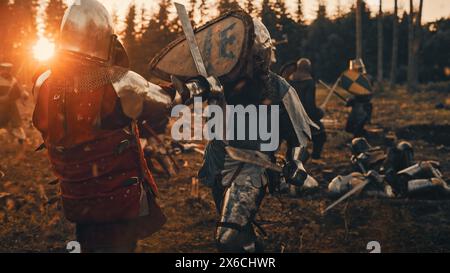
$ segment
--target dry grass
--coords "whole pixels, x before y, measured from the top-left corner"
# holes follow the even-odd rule
[[[319,212],[331,202],[325,192],[327,182],[320,167],[307,166],[321,183],[321,192],[302,198],[281,197],[281,201],[271,196],[266,197],[258,217],[269,235],[267,239],[267,251],[278,252],[284,247],[284,252],[367,252],[366,245],[369,241],[380,241],[383,252],[435,252],[450,251],[450,202],[395,201],[376,199],[356,199],[340,205],[323,218]],[[64,220],[57,200],[58,185],[48,184],[54,180],[44,152],[33,152],[39,144],[39,135],[31,128],[26,128],[31,140],[25,146],[23,158],[17,159],[18,145],[9,141],[6,134],[0,134],[0,170],[6,174],[0,181],[0,192],[12,193],[11,197],[0,200],[0,252],[64,252],[66,243],[74,239],[73,225]],[[189,164],[175,179],[158,178],[161,194],[160,202],[169,220],[165,227],[153,237],[140,242],[140,252],[215,252],[213,237],[216,217],[215,209],[208,188],[200,187],[200,202],[191,198],[191,177],[195,175],[201,163],[201,157],[197,154],[186,154],[178,157]],[[385,92],[377,95],[374,101],[375,107],[372,127],[381,128],[385,131],[401,132],[402,128],[418,125],[427,125],[428,127],[412,127],[410,137],[419,159],[435,159],[441,161],[446,177],[450,177],[449,146],[433,144],[434,137],[425,138],[431,134],[449,133],[450,123],[450,110],[434,109],[437,103],[445,100],[447,96],[441,93],[423,93],[409,94],[401,88],[393,92]],[[328,126],[329,140],[325,148],[324,160],[329,164],[324,168],[335,174],[349,172],[348,162],[349,154],[346,145],[351,137],[342,131],[348,110],[335,97],[329,104],[327,119],[336,120]],[[319,90],[319,102],[325,97],[325,90]],[[26,110],[29,123],[31,105]],[[436,133],[436,125],[442,125]]]

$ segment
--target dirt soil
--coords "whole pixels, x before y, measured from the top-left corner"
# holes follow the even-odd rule
[[[391,200],[371,198],[355,198],[338,205],[325,216],[321,216],[320,211],[332,202],[326,192],[327,184],[334,175],[350,172],[348,146],[351,136],[342,130],[349,111],[337,98],[333,98],[327,109],[327,123],[328,141],[325,147],[324,160],[327,164],[323,167],[308,164],[307,167],[320,183],[320,190],[300,197],[292,197],[285,195],[280,197],[266,196],[257,218],[267,233],[265,240],[267,252],[367,252],[366,246],[369,241],[379,241],[382,252],[450,252],[450,200]],[[63,217],[58,196],[58,187],[47,160],[45,151],[35,152],[41,141],[38,132],[30,125],[32,102],[21,106],[26,118],[25,125],[29,140],[22,148],[12,140],[6,131],[0,131],[0,252],[66,252],[66,243],[74,239],[74,226]],[[183,168],[175,178],[156,177],[160,190],[160,203],[169,220],[162,230],[153,236],[139,243],[139,252],[215,252],[213,235],[217,216],[209,189],[201,185],[198,199],[191,197],[191,182],[202,162],[202,157],[196,152],[177,156]],[[402,139],[406,139],[414,143],[416,160],[436,160],[441,162],[445,177],[450,178],[450,110],[436,109],[435,105],[449,97],[444,94],[434,93],[408,93],[401,88],[393,92],[384,92],[377,94],[374,100],[374,115],[371,127],[383,133],[394,132]],[[381,145],[380,137],[371,139],[373,145]],[[326,90],[319,90],[319,101],[323,100]]]

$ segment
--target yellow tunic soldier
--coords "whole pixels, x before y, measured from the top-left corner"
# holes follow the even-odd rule
[[[348,118],[346,126],[346,131],[353,134],[355,138],[363,136],[367,133],[364,128],[366,124],[370,122],[372,114],[372,105],[371,101],[373,94],[371,81],[369,76],[366,71],[363,61],[361,59],[351,60],[349,70],[343,73],[341,80],[341,86],[351,94],[354,96],[347,102],[347,106],[352,107],[352,110]]]

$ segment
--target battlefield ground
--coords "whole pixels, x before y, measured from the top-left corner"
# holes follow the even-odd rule
[[[333,98],[327,109],[326,123],[328,138],[324,154],[325,166],[306,165],[320,183],[320,190],[297,197],[287,196],[266,196],[257,218],[267,233],[265,239],[267,252],[368,252],[366,246],[369,241],[379,241],[382,252],[450,252],[450,200],[421,200],[369,198],[357,197],[342,203],[323,217],[320,212],[333,201],[326,193],[327,184],[336,174],[348,174],[351,169],[349,162],[350,152],[348,146],[352,136],[342,131],[349,111],[338,99]],[[22,148],[10,138],[6,131],[0,131],[0,252],[67,252],[66,247],[67,242],[74,240],[74,225],[63,218],[58,193],[58,186],[52,174],[44,151],[35,152],[41,141],[38,133],[31,125],[32,100],[20,106],[23,110],[28,141]],[[201,185],[198,196],[192,196],[191,182],[202,162],[201,154],[193,152],[176,156],[182,168],[175,177],[156,176],[160,191],[160,203],[168,218],[168,222],[162,230],[150,238],[139,242],[138,252],[215,252],[214,231],[217,214],[208,189]],[[446,179],[450,179],[450,110],[435,106],[448,100],[448,94],[429,91],[425,92],[407,93],[402,87],[396,90],[380,92],[375,96],[373,121],[370,126],[373,136],[370,140],[372,145],[382,145],[383,135],[389,132],[395,133],[399,139],[409,140],[414,145],[416,160],[436,160],[441,162],[443,173]],[[323,101],[326,91],[319,88],[319,102]]]

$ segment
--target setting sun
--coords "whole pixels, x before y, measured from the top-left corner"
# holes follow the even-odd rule
[[[46,61],[52,58],[55,52],[55,44],[46,38],[45,37],[41,37],[36,43],[33,47],[33,54],[35,59],[39,61]]]

